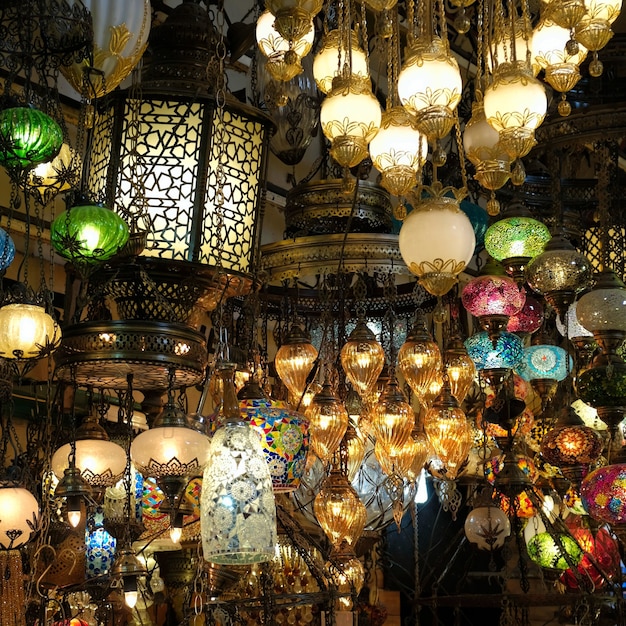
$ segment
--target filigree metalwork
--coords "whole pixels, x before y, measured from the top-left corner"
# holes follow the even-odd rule
[[[459,510],[462,500],[462,496],[458,489],[455,481],[434,478],[433,481],[433,485],[441,504],[443,510],[450,513],[453,520],[456,520],[456,516]]]

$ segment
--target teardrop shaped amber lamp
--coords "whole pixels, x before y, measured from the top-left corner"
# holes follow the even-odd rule
[[[289,391],[291,404],[297,405],[305,392],[307,378],[313,366],[318,354],[316,348],[310,343],[310,338],[300,326],[294,325],[287,335],[283,343],[278,350],[275,357],[275,367],[279,377]]]
[[[333,454],[338,448],[348,426],[349,416],[342,401],[334,394],[329,383],[325,383],[320,391],[313,399],[305,414],[310,426],[310,445],[316,456],[324,463],[329,462]]]
[[[354,388],[361,397],[365,397],[374,386],[383,368],[385,361],[384,350],[364,321],[359,321],[341,350],[341,364],[348,379]]]

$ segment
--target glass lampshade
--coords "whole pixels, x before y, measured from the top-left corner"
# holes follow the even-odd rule
[[[51,225],[51,243],[58,254],[75,262],[94,263],[107,260],[119,252],[129,238],[129,228],[125,221],[118,215],[106,207],[96,204],[86,204],[72,207],[69,211],[63,212],[56,217]]]
[[[573,360],[563,348],[553,345],[541,344],[543,345],[535,345],[524,348],[522,360],[515,368],[517,372],[524,380],[531,381],[535,379],[549,379],[559,381],[564,380],[569,372],[573,370]]]
[[[473,315],[479,318],[485,316],[499,315],[508,317],[517,313],[521,310],[525,300],[525,294],[513,279],[502,275],[481,275],[469,281],[462,290],[461,298],[463,306]]]
[[[464,343],[468,353],[474,362],[477,370],[492,369],[498,369],[502,368],[509,369],[515,368],[521,362],[523,355],[523,342],[518,336],[506,331],[502,332],[498,338],[495,348],[491,339],[486,331],[482,331],[469,337]]]
[[[480,506],[473,509],[467,516],[464,526],[465,535],[470,542],[476,544],[480,550],[491,550],[502,547],[506,539],[511,534],[511,526],[508,517],[501,508],[494,506]]]
[[[571,30],[575,28],[585,14],[585,2],[582,0],[569,0],[557,1],[545,0],[542,4],[542,15],[551,20],[556,24],[566,29]]]
[[[354,546],[361,535],[363,531],[366,519],[366,510],[356,491],[341,472],[334,470],[324,481],[321,488],[314,501],[314,510],[316,518],[333,546],[338,548],[344,540],[348,545]]]
[[[13,261],[15,257],[15,245],[12,238],[5,230],[0,228],[0,272],[4,271]]]
[[[624,524],[626,520],[626,464],[615,464],[596,469],[585,477],[581,485],[581,495],[584,506],[590,516],[597,520],[613,524]]]
[[[587,10],[585,17],[594,20],[605,20],[611,24],[615,21],[621,12],[622,4],[622,0],[588,0],[584,3]]]
[[[577,251],[569,241],[560,235],[555,235],[546,245],[543,252],[531,260],[526,268],[526,279],[531,288],[545,297],[547,301],[555,307],[559,313],[564,315],[568,307],[574,300],[577,294],[581,292],[591,284],[591,263],[585,256]]]
[[[365,456],[366,446],[365,435],[350,422],[343,438],[343,443],[345,444],[347,452],[347,473],[348,479],[351,483],[355,479],[356,475],[360,468]]]
[[[310,32],[313,28],[312,19],[322,8],[323,4],[322,0],[270,0],[264,4],[268,10],[275,16],[275,22],[274,27],[287,39],[292,40],[297,40]]]
[[[427,329],[425,319],[422,315],[417,317],[404,342],[398,351],[398,367],[406,381],[421,402],[423,397],[427,394],[433,381],[437,378],[442,366],[442,360],[439,348]]]
[[[593,333],[580,324],[577,315],[577,301],[575,301],[568,307],[564,322],[558,316],[556,319],[556,323],[557,329],[561,335],[570,339],[581,337],[593,337]]]
[[[247,398],[239,400],[239,407],[243,418],[258,432],[272,479],[273,488],[275,492],[289,492],[297,488],[306,466],[306,461],[309,448],[309,423],[303,415],[291,409],[282,402],[261,398]]]
[[[63,134],[59,124],[48,115],[37,109],[29,107],[4,108],[0,113],[0,165],[10,169],[27,169],[41,163],[52,160],[58,154],[63,142]]]
[[[504,217],[491,225],[485,233],[485,247],[490,255],[496,260],[501,261],[512,258],[521,257],[529,260],[540,254],[551,237],[550,232],[546,225],[531,217],[512,217]]]
[[[305,414],[310,426],[310,442],[311,448],[317,457],[324,462],[330,461],[333,453],[337,450],[349,424],[349,416],[343,403],[333,392],[330,384],[326,383],[321,390],[313,399]]]
[[[525,156],[535,144],[534,131],[543,122],[547,109],[547,99],[545,90],[541,82],[532,76],[532,72],[523,65],[510,63],[502,63],[495,70],[492,83],[485,89],[484,104],[486,118],[490,125],[500,133],[501,142],[512,160]]]
[[[108,574],[110,568],[115,556],[117,541],[104,527],[104,510],[99,506],[88,518],[85,530],[85,574],[86,578],[93,578],[99,576]]]
[[[305,391],[307,379],[317,357],[317,351],[310,341],[310,336],[304,332],[300,326],[294,325],[290,330],[275,356],[275,365],[277,373],[289,391],[292,403],[297,406]]]
[[[323,133],[331,143],[331,155],[342,167],[355,167],[368,155],[368,144],[376,135],[381,125],[382,115],[380,104],[373,94],[370,79],[352,75],[346,78],[340,76],[333,78],[333,87],[322,103],[320,113],[320,121]]]
[[[511,456],[501,455],[488,460],[484,465],[484,471],[485,479],[498,490],[500,507],[508,514],[513,514],[519,518],[530,518],[536,515],[536,506],[528,493],[533,489],[532,484],[539,478],[539,473],[533,461],[528,456],[515,454]],[[514,471],[510,472],[512,467]]]
[[[531,334],[535,332],[540,328],[544,318],[544,313],[543,306],[538,300],[527,293],[525,299],[524,305],[519,312],[509,317],[506,330],[513,333],[527,334]]]
[[[85,439],[76,441],[76,466],[80,471],[81,475],[92,487],[103,488],[114,485],[122,476],[126,467],[126,452],[122,447],[111,441],[103,439]],[[58,479],[63,477],[65,469],[70,466],[68,459],[72,445],[68,443],[59,448],[52,457],[51,467]]]
[[[130,449],[131,459],[135,466],[143,475],[161,479],[171,477],[190,477],[200,474],[209,457],[210,441],[206,435],[189,427],[186,415],[173,401],[168,401],[162,412],[155,420],[153,427],[142,432],[133,439]]]
[[[346,549],[342,548],[331,553],[332,562],[326,562],[325,568],[330,579],[336,587],[338,593],[344,595],[339,598],[338,605],[339,609],[345,613],[353,609],[353,602],[352,597],[357,597],[363,586],[365,579],[365,569],[360,561],[353,552],[342,553]],[[336,620],[341,615],[340,611],[336,611]]]
[[[385,111],[382,116],[381,126],[377,134],[370,143],[370,156],[374,165],[381,174],[381,185],[392,194],[398,196],[405,196],[417,183],[417,175],[426,160],[428,149],[427,140],[415,127],[404,108],[397,106]]]
[[[578,565],[583,557],[583,552],[574,538],[564,533],[556,533],[544,532],[536,535],[527,543],[527,551],[532,561],[543,568],[555,570],[566,570],[569,566],[569,562]],[[564,555],[564,550],[569,557],[569,561]]]
[[[455,398],[451,395],[449,383],[445,382],[439,395],[428,410],[424,418],[424,430],[435,452],[446,468],[446,478],[454,480],[467,458],[473,441],[473,434],[464,412],[460,409]]]
[[[201,499],[201,530],[204,560],[214,563],[228,565],[242,565],[266,561],[274,557],[276,538],[276,512],[270,472],[258,435],[252,427],[244,422],[227,420],[213,435],[207,464],[203,476]]]
[[[420,278],[420,283],[433,295],[444,295],[457,281],[457,276],[468,264],[474,253],[476,239],[471,222],[465,213],[461,211],[457,200],[447,197],[429,197],[416,204],[403,223],[399,234],[398,243],[403,260],[411,272]]]
[[[33,304],[15,303],[6,305],[0,308],[0,356],[9,359],[27,359],[38,358],[46,351],[56,346],[61,338],[61,331],[59,326],[43,307]]]
[[[365,321],[359,320],[340,352],[341,364],[349,381],[362,398],[366,397],[375,385],[384,366],[385,357],[383,348],[367,325]]]
[[[611,427],[615,427],[622,419],[626,411],[626,364],[618,356],[613,361],[594,364],[583,372],[578,374],[576,385],[579,397],[584,402],[597,409],[599,417]]]
[[[579,44],[576,52],[570,54],[570,47],[566,47],[567,42],[571,39],[570,29],[566,29],[549,20],[543,19],[534,30],[531,43],[531,62],[538,65],[540,69],[547,69],[552,67],[559,66],[568,73],[573,72],[577,77],[568,89],[560,89],[549,80],[549,71],[545,78],[558,91],[567,91],[572,88],[580,77],[578,66],[583,62],[587,55],[587,49]]]
[[[396,380],[391,380],[375,405],[372,412],[372,421],[373,433],[379,443],[388,451],[393,454],[403,446],[410,436],[415,420],[414,413],[404,394],[400,389]]]
[[[347,62],[346,54],[347,50],[347,45],[341,45],[341,52],[339,51],[340,33],[336,29],[328,32],[324,37],[320,49],[315,56],[313,67],[314,78],[319,90],[325,94],[329,94],[332,88],[332,82],[334,77],[339,75]],[[350,33],[351,49],[351,64],[350,68],[353,75],[362,78],[369,78],[369,71],[365,53],[359,46],[356,33],[351,29]]]
[[[30,187],[35,189],[43,196],[56,194],[68,190],[76,182],[77,172],[72,169],[74,165],[78,165],[77,169],[80,169],[80,160],[74,150],[69,144],[64,142],[61,147],[58,154],[50,161],[40,163],[29,171],[28,182]]]
[[[21,487],[4,486],[0,488],[0,509],[3,513],[0,519],[0,550],[11,550],[16,549],[30,541],[38,530],[40,510],[38,502],[31,492]]]
[[[611,270],[601,272],[597,278],[595,286],[588,292],[582,295],[577,302],[576,315],[581,325],[588,331],[593,333],[607,331],[619,331],[626,332],[626,287],[621,279]]]
[[[449,341],[443,357],[443,364],[444,370],[448,377],[452,394],[461,405],[473,384],[476,371],[474,362],[469,355],[460,337],[456,336]]]
[[[603,447],[603,442],[595,429],[582,425],[567,425],[554,427],[546,434],[541,443],[541,453],[544,459],[552,465],[561,469],[581,465],[589,466],[599,458]]]
[[[460,101],[462,90],[462,81],[457,61],[450,52],[447,42],[435,36],[427,43],[416,41],[409,47],[406,59],[398,76],[398,94],[401,102],[410,115],[414,117],[418,128],[431,139],[440,139],[449,133],[454,121],[454,111]]]

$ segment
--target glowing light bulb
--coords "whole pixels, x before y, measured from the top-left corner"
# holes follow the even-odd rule
[[[78,527],[80,523],[82,517],[81,502],[81,498],[78,496],[71,496],[67,498],[67,519],[70,525],[74,528]]]

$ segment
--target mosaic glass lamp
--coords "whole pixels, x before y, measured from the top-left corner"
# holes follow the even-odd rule
[[[516,367],[521,361],[523,357],[523,342],[517,335],[505,331],[501,333],[497,340],[495,347],[489,335],[486,331],[482,331],[469,337],[464,343],[468,353],[476,365],[477,370],[511,369]]]
[[[0,229],[0,272],[6,270],[13,261],[15,257],[15,245],[12,238],[4,229]]]
[[[524,348],[524,353],[521,361],[516,367],[516,371],[524,380],[532,382],[533,380],[550,379],[559,382],[565,379],[568,373],[573,368],[573,360],[564,349],[556,345],[544,344],[534,345]]]
[[[129,228],[125,221],[118,215],[106,207],[98,204],[85,204],[74,206],[68,211],[60,213],[51,224],[51,241],[54,248],[60,255],[76,263],[94,263],[107,260],[119,252],[129,239]]]
[[[519,312],[509,317],[506,329],[508,332],[517,333],[523,336],[531,334],[535,332],[540,328],[544,318],[544,312],[543,305],[535,298],[527,293],[525,299],[524,305]]]
[[[9,169],[28,169],[40,163],[52,160],[59,151],[63,142],[63,134],[59,124],[49,116],[38,109],[27,107],[4,108],[0,113],[0,164]]]
[[[527,550],[531,560],[541,567],[547,569],[563,571],[569,568],[571,562],[575,567],[580,563],[583,557],[583,552],[576,540],[569,535],[564,533],[556,533],[544,532],[536,535],[527,543]]]
[[[581,486],[581,495],[584,506],[590,516],[599,521],[620,525],[626,523],[626,464],[615,464],[596,469],[585,477]]]
[[[204,559],[210,562],[225,565],[244,565],[268,561],[274,556],[277,538],[276,527],[276,510],[271,475],[258,434],[251,425],[242,420],[234,385],[234,364],[225,364],[219,369],[223,382],[224,395],[220,411],[222,424],[213,436],[203,477],[200,510],[201,532]]]

